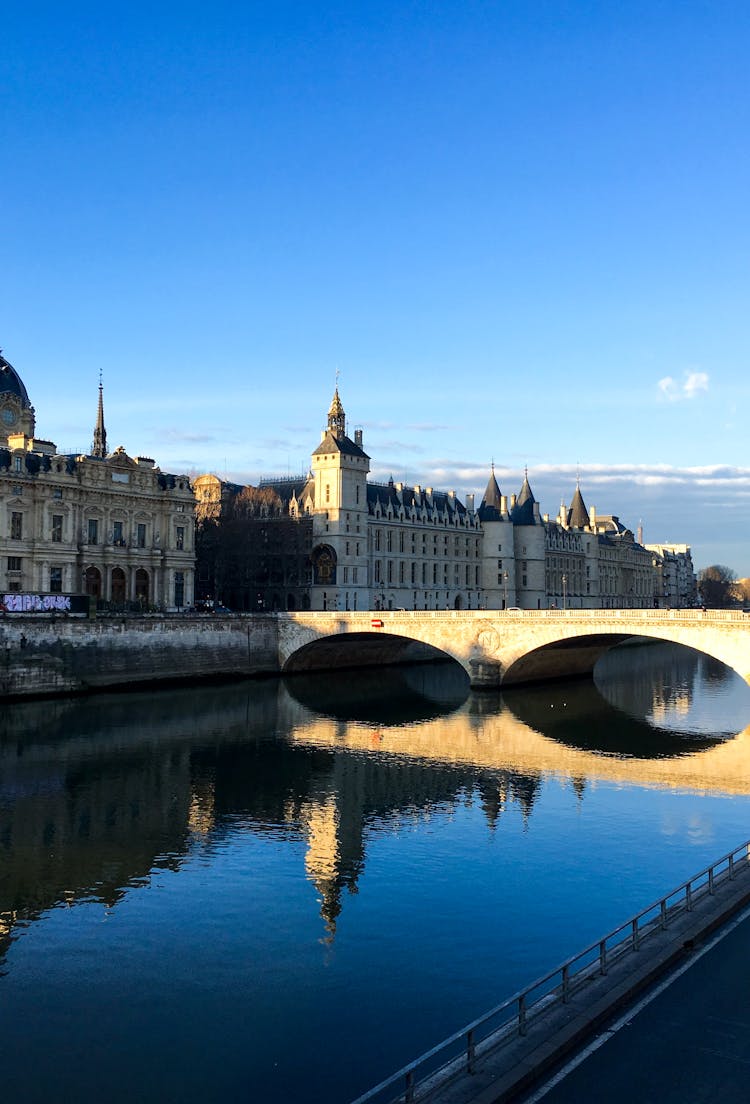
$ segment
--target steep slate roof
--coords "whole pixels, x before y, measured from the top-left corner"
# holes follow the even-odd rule
[[[579,529],[588,528],[590,524],[590,518],[583,499],[578,485],[577,485],[567,516],[567,522],[569,527]]]
[[[370,459],[360,446],[356,445],[349,437],[345,436],[337,437],[332,431],[327,430],[321,442],[311,455],[327,455],[336,453]]]
[[[5,394],[9,393],[17,396],[25,406],[30,406],[30,403],[27,391],[19,375],[5,357],[0,354],[0,394]]]
[[[428,513],[441,512],[462,517],[467,513],[466,508],[458,499],[446,492],[432,491],[429,498],[424,490],[417,493],[413,487],[404,487],[399,491],[391,479],[388,484],[367,483],[367,498],[369,513],[373,514],[378,503],[383,512],[387,511],[389,504],[394,514],[403,508],[408,515],[413,508],[418,511],[426,509]]]
[[[501,520],[501,499],[500,490],[494,472],[494,465],[493,465],[486,489],[483,498],[482,502],[477,512],[481,521],[485,522]]]
[[[534,509],[535,499],[531,490],[527,473],[525,473],[523,484],[517,500],[516,504],[511,512],[511,521],[516,525],[533,525],[537,523],[534,514]]]
[[[283,479],[262,479],[259,483],[259,489],[272,489],[286,505],[294,498],[301,503],[308,494],[314,500],[314,493],[315,487],[314,480],[307,476],[302,476]]]

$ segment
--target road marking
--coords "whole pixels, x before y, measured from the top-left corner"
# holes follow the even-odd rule
[[[523,1098],[523,1104],[536,1104],[541,1100],[589,1057],[624,1027],[628,1026],[641,1010],[646,1007],[732,931],[750,917],[750,905],[742,913],[725,927],[685,963],[672,973],[653,990],[644,997],[634,1006],[630,1008],[612,1025],[598,1036],[582,1051],[573,1058],[547,1082],[529,1096]]]

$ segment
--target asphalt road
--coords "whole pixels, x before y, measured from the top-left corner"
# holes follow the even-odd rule
[[[673,979],[656,986],[656,995],[645,1004],[643,998],[630,1013],[621,1014],[601,1037],[606,1040],[595,1049],[589,1045],[581,1062],[558,1081],[524,1096],[526,1104],[539,1101],[549,1104],[706,1104],[750,1104],[750,909],[723,930],[709,948]]]

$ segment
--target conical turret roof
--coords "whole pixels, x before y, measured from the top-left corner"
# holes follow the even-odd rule
[[[528,480],[528,473],[526,469],[524,476],[524,480],[514,508],[511,513],[511,519],[515,525],[534,525],[536,522],[534,511],[535,499]]]
[[[493,521],[500,520],[501,516],[501,496],[499,487],[495,476],[493,463],[487,486],[480,506],[478,511],[478,515],[481,521]]]
[[[578,485],[577,485],[567,516],[567,523],[570,528],[582,529],[590,527],[590,518]]]

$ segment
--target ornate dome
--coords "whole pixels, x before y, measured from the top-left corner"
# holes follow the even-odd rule
[[[24,407],[30,407],[30,403],[27,391],[19,375],[13,367],[0,352],[0,397],[4,394],[10,394],[16,396],[20,401]]]

